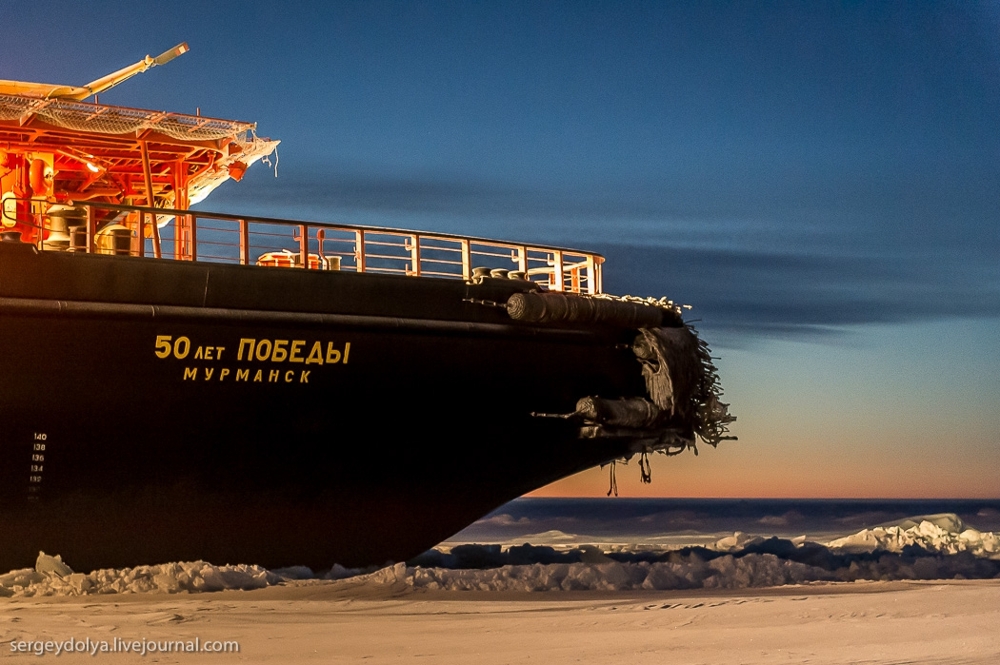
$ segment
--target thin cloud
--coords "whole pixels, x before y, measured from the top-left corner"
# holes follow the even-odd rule
[[[697,210],[694,193],[673,197],[672,192],[636,187],[624,193],[601,189],[579,193],[553,188],[545,190],[487,184],[457,177],[400,177],[385,175],[291,173],[277,181],[265,172],[252,187],[221,189],[220,202],[262,214],[297,215],[313,219],[417,228],[561,244],[588,245],[608,257],[605,285],[610,292],[666,297],[695,306],[690,316],[707,328],[752,338],[833,339],[850,326],[940,320],[952,317],[1000,317],[1000,264],[996,242],[982,242],[983,222],[996,204],[984,194],[957,199],[929,187],[909,198],[902,195],[916,184],[879,189],[866,186],[846,187],[837,209],[829,189],[814,190],[816,207],[809,209],[800,201],[791,202],[778,190],[744,199],[742,215],[737,200],[717,197]],[[965,217],[950,226],[943,221],[961,216]]]

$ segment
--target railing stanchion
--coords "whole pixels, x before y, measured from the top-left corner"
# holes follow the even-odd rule
[[[460,241],[461,251],[462,273],[463,279],[467,281],[471,279],[472,274],[471,257],[471,242],[467,239],[463,239]]]
[[[410,236],[411,243],[412,243],[410,248],[411,264],[412,269],[411,274],[419,277],[421,274],[421,267],[420,263],[421,259],[420,252],[420,236],[416,234]]]
[[[587,293],[590,295],[594,295],[599,292],[596,290],[597,286],[595,260],[593,254],[586,254],[586,273]]]
[[[144,256],[145,238],[144,239],[145,231],[146,216],[144,212],[139,212],[138,217],[137,239],[135,255],[142,258]]]
[[[362,273],[366,271],[365,238],[365,231],[362,229],[356,229],[355,234],[356,241],[355,248],[355,254],[356,270],[358,273]]]
[[[247,221],[244,217],[238,220],[239,224],[240,242],[240,261],[241,265],[249,265],[249,251],[250,247],[249,236],[249,229]]]
[[[94,209],[92,206],[87,206],[87,213],[86,236],[86,253],[95,253],[96,219]]]
[[[183,215],[176,215],[174,223],[174,252],[173,256],[174,260],[183,260],[184,243],[185,223]]]
[[[553,290],[560,292],[564,290],[563,259],[563,254],[561,250],[554,250],[553,255],[553,273],[554,283],[552,284]]]
[[[300,265],[305,269],[309,269],[309,264],[308,259],[309,255],[308,240],[308,227],[304,224],[299,224],[299,231],[300,235],[299,242]]]
[[[191,261],[197,261],[198,252],[197,247],[197,216],[193,214],[187,214],[190,232],[190,250],[189,255]]]

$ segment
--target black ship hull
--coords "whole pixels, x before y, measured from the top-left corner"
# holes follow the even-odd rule
[[[78,569],[195,559],[280,566],[368,565],[412,557],[511,498],[577,471],[637,452],[680,452],[700,437],[714,446],[732,419],[721,402],[708,351],[680,319],[680,308],[669,302],[614,298],[603,293],[603,257],[591,252],[445,234],[193,211],[189,206],[273,151],[278,142],[256,136],[253,123],[85,103],[86,97],[185,51],[183,45],[79,88],[0,80],[0,232],[0,570],[29,564],[40,550],[61,554]]]
[[[572,412],[580,397],[646,395],[641,367],[629,345],[636,331],[612,326],[549,326],[513,322],[504,310],[491,305],[526,287],[515,280],[485,279],[480,285],[452,280],[234,266],[133,258],[41,252],[17,243],[0,243],[0,521],[2,570],[29,565],[40,550],[61,554],[78,570],[190,559],[281,566],[369,565],[412,557],[510,499],[567,475],[630,453],[630,437],[581,438],[579,422],[537,415]]]

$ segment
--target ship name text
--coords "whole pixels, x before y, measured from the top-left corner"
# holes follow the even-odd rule
[[[183,381],[224,381],[254,383],[295,383],[308,384],[315,366],[305,370],[305,366],[346,365],[350,360],[351,342],[339,343],[323,340],[253,338],[241,337],[234,353],[231,347],[216,345],[194,345],[188,336],[156,335],[153,351],[158,359],[194,360],[236,363],[278,363],[286,365],[286,369],[225,366],[184,366],[182,377]],[[301,364],[303,368],[287,368],[288,364]]]

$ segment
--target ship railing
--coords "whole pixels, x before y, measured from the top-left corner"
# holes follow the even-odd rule
[[[323,222],[289,220],[190,210],[178,210],[89,202],[83,202],[59,208],[59,214],[30,210],[41,207],[32,202],[18,214],[3,212],[3,226],[8,230],[27,228],[40,249],[126,255],[155,258],[316,270],[330,270],[472,280],[481,277],[507,277],[528,279],[554,291],[593,294],[602,293],[602,266],[605,258],[595,253],[558,247],[428,232]],[[152,231],[155,222],[159,233]]]

